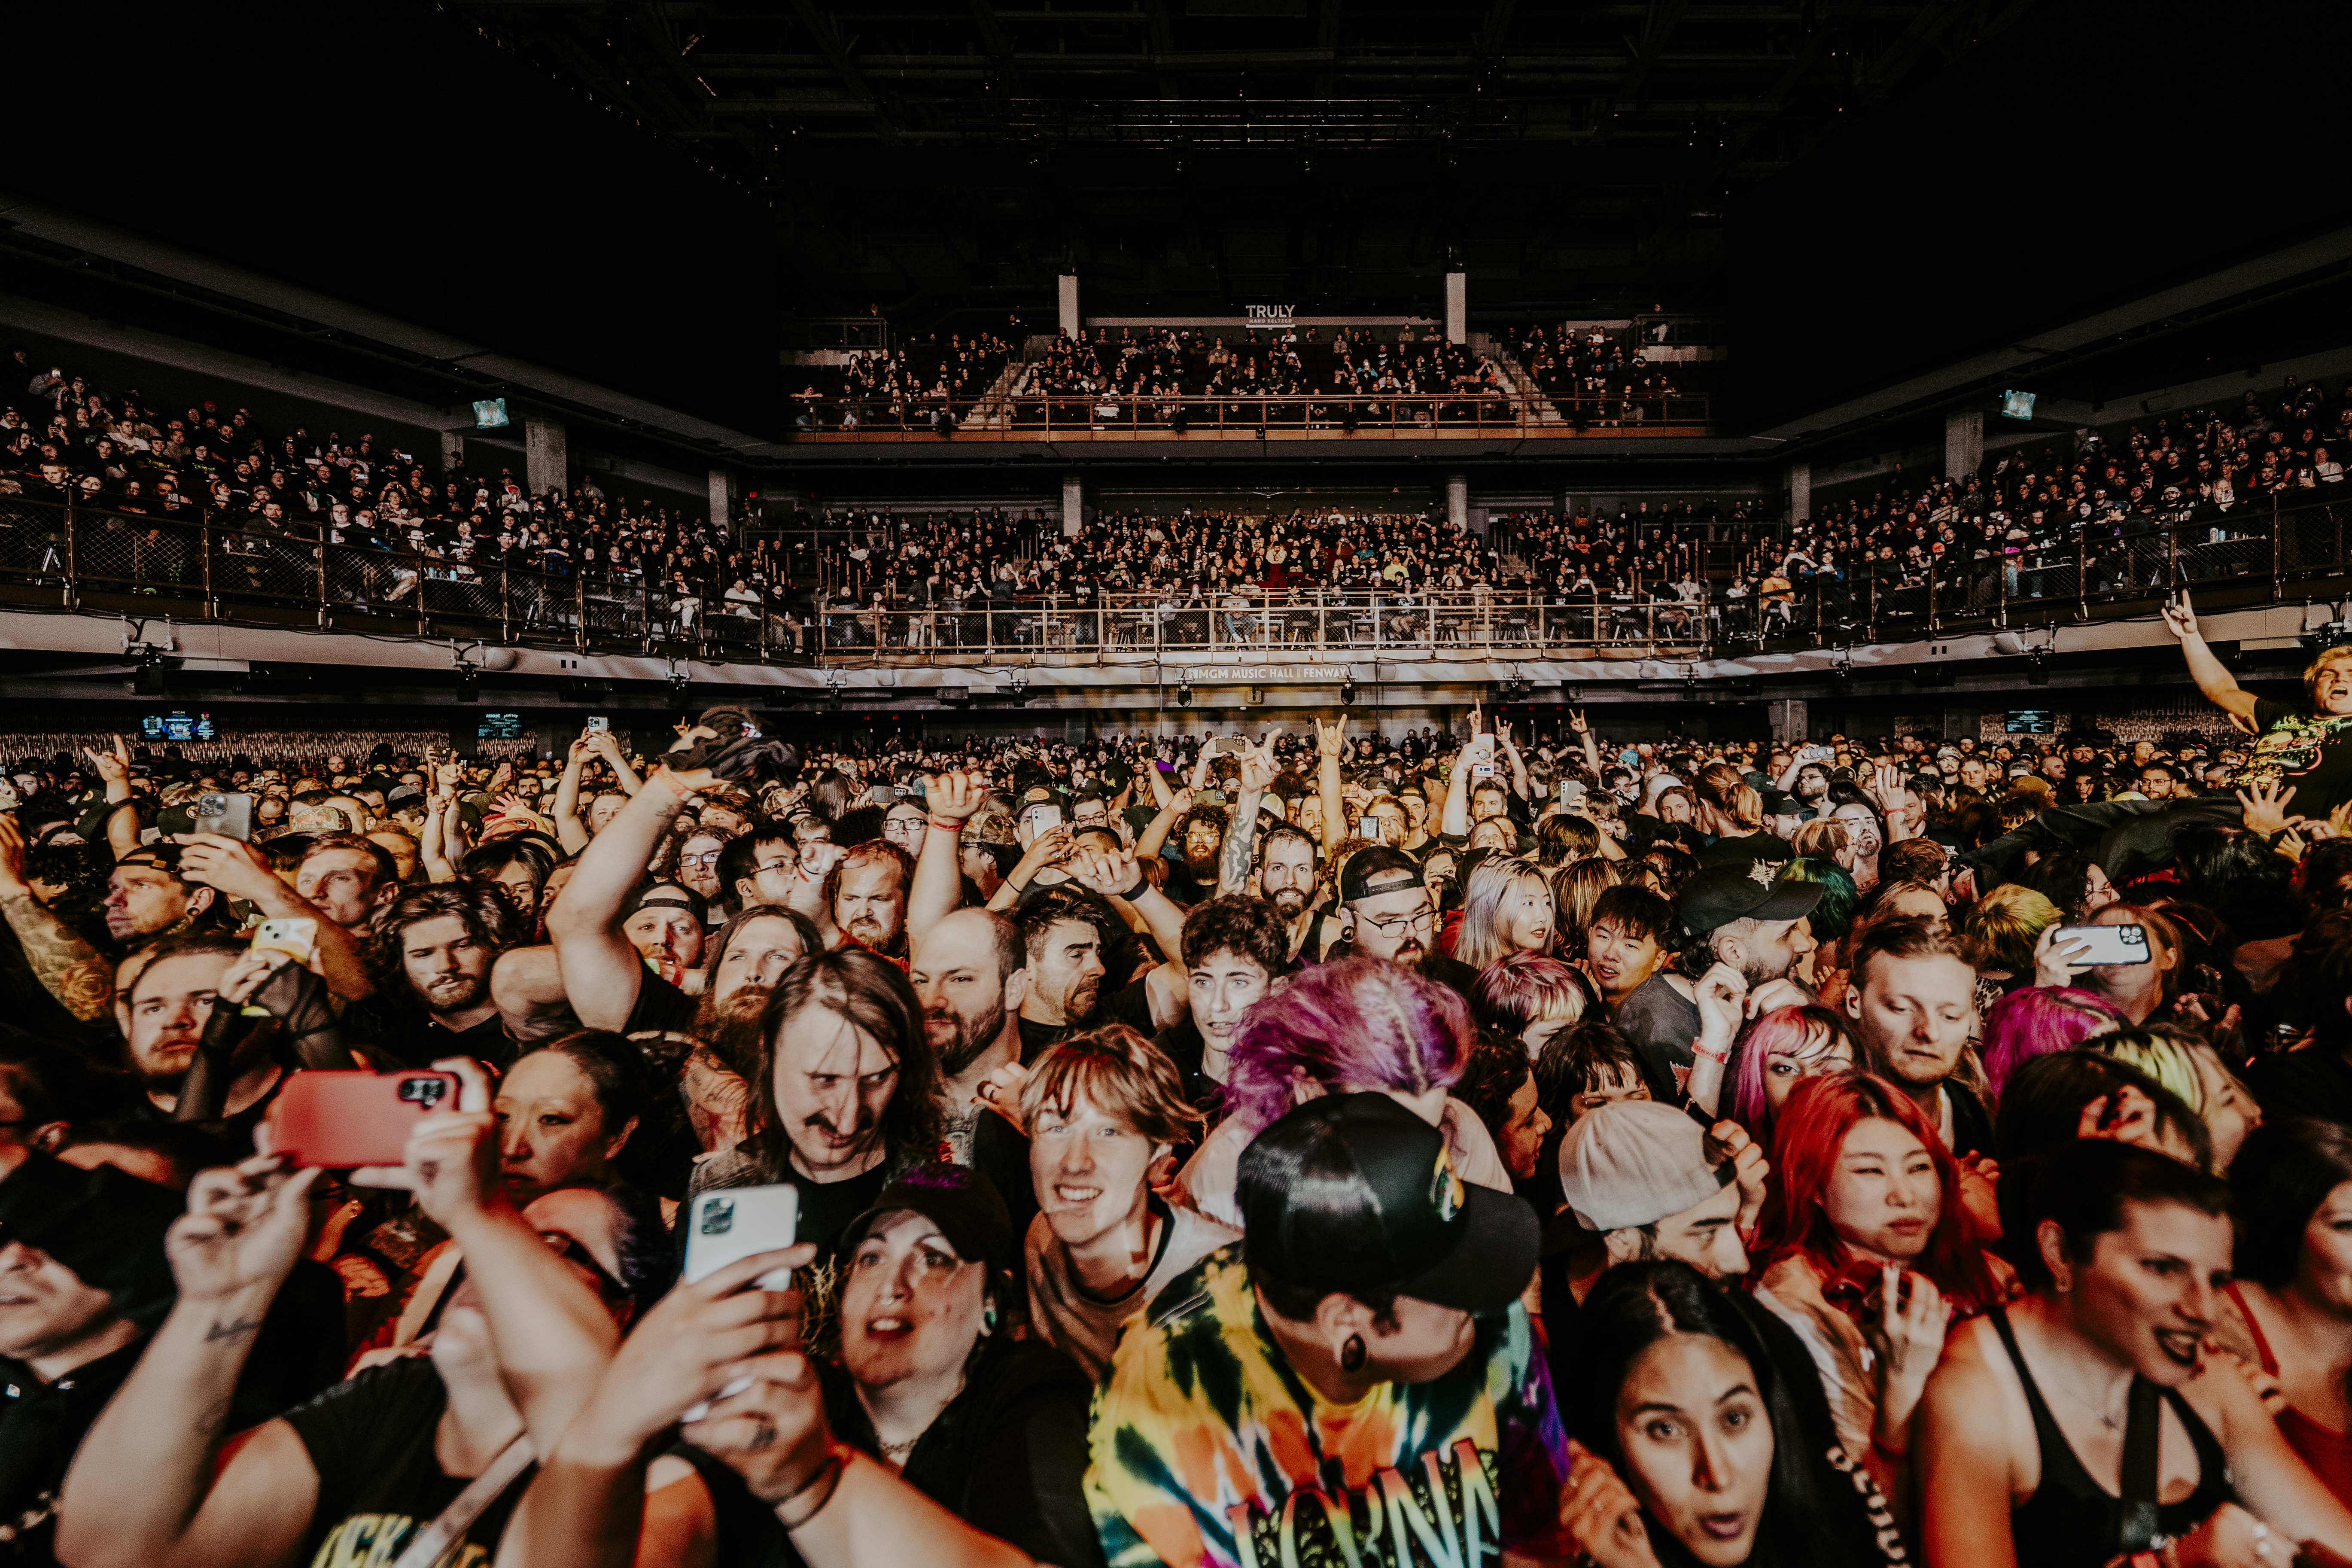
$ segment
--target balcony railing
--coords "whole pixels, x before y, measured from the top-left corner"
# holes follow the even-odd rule
[[[1892,562],[1845,563],[1832,581],[1792,573],[1790,593],[1763,597],[1718,596],[1717,641],[1780,648],[1912,640],[1928,637],[2153,614],[2154,601],[2189,588],[2200,604],[2227,610],[2300,596],[2348,574],[2345,535],[2352,516],[2352,498],[2295,501],[2275,496],[2181,523],[2160,524],[2149,519],[2099,521],[2063,540],[2007,545],[1983,553],[1938,557],[1925,569]]]
[[[1123,395],[1016,394],[957,407],[954,425],[941,423],[937,402],[832,398],[800,403],[791,437],[804,440],[966,437],[1022,440],[1143,439],[1342,439],[1354,437],[1406,437],[1691,436],[1708,432],[1711,408],[1706,396],[1557,399],[1468,392],[1406,396],[1240,395],[1140,397]]]
[[[2352,570],[2346,552],[2352,498],[2246,507],[2182,524],[2101,524],[2066,540],[1936,562],[1931,570],[1906,573],[1887,563],[1831,580],[1797,574],[1790,591],[1760,598],[1712,584],[1689,599],[1669,584],[1642,581],[1601,592],[1548,588],[1457,593],[1301,589],[1220,594],[1197,602],[1157,595],[984,598],[925,605],[800,600],[795,606],[727,602],[723,584],[658,584],[544,559],[480,567],[419,552],[344,544],[194,510],[172,518],[0,494],[0,605],[618,653],[648,653],[719,662],[1141,664],[1171,655],[1270,662],[1315,658],[1443,660],[1454,654],[1542,658],[1673,657],[1831,647],[2152,614],[2155,600],[2187,587],[2215,610],[2336,594]],[[1728,564],[1709,546],[1705,565]]]

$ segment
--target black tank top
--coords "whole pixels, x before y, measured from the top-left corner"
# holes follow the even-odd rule
[[[2027,1367],[2004,1310],[1996,1307],[1989,1315],[2018,1373],[2032,1414],[2041,1460],[2040,1481],[2031,1500],[2012,1509],[2012,1538],[2018,1568],[2076,1568],[2106,1561],[2129,1547],[2145,1548],[2146,1542],[2124,1542],[2125,1504],[2090,1478],[2059,1426]],[[2165,1536],[2178,1538],[2192,1531],[2222,1503],[2235,1500],[2225,1455],[2210,1430],[2176,1390],[2160,1391],[2191,1440],[2200,1468],[2197,1487],[2187,1499],[2158,1507],[2158,1528]]]

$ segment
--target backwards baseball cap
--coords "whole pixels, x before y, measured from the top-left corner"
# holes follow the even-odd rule
[[[1654,1100],[1609,1101],[1578,1117],[1560,1145],[1559,1173],[1570,1212],[1584,1230],[1601,1232],[1654,1224],[1691,1209],[1715,1196],[1733,1177],[1731,1162],[1709,1163],[1705,1145],[1706,1131],[1684,1110]]]
[[[1340,875],[1340,898],[1347,902],[1425,884],[1421,864],[1402,850],[1391,846],[1371,846],[1360,850],[1349,858]]]
[[[176,1287],[164,1249],[165,1232],[185,1208],[184,1198],[170,1189],[140,1180],[109,1165],[81,1170],[36,1150],[0,1186],[0,1237],[37,1247],[70,1269],[83,1283],[107,1292],[116,1312],[146,1329],[158,1325],[175,1300]]]
[[[1240,1156],[1236,1190],[1249,1264],[1275,1279],[1305,1290],[1365,1295],[1384,1290],[1465,1311],[1498,1310],[1518,1298],[1536,1266],[1539,1226],[1531,1206],[1510,1194],[1465,1182],[1455,1171],[1443,1132],[1384,1094],[1359,1093],[1322,1096],[1296,1108],[1260,1133]]]
[[[1700,937],[1734,920],[1786,921],[1811,913],[1824,893],[1822,884],[1780,880],[1779,874],[1785,863],[1769,858],[1707,867],[1695,875],[1676,902],[1676,915],[1692,937]]]
[[[698,923],[705,922],[707,914],[705,900],[692,890],[675,881],[655,879],[637,885],[624,900],[619,918],[624,921],[645,908],[676,908],[688,911]]]

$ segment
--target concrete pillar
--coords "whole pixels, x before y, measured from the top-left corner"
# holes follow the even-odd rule
[[[445,429],[439,433],[444,472],[453,471],[463,466],[465,439],[462,429]]]
[[[730,531],[737,514],[741,491],[740,477],[731,470],[713,467],[708,472],[708,517],[715,526]]]
[[[1769,705],[1771,738],[1775,745],[1793,745],[1804,743],[1808,739],[1809,710],[1806,700],[1774,700]]]
[[[1945,474],[1948,479],[1958,479],[1975,472],[1980,467],[1983,457],[1983,415],[1980,411],[1948,414],[1945,422]]]
[[[1466,344],[1466,274],[1459,271],[1446,273],[1444,283],[1444,330],[1447,342],[1456,344]]]
[[[1078,298],[1078,279],[1075,275],[1064,274],[1057,278],[1058,323],[1060,332],[1065,338],[1076,339],[1081,333]]]
[[[1081,532],[1083,525],[1083,481],[1079,476],[1070,475],[1064,478],[1062,485],[1062,529],[1066,536],[1075,537]]]
[[[1458,531],[1465,531],[1468,527],[1468,490],[1466,474],[1452,474],[1447,477],[1446,485],[1447,515],[1450,527]]]
[[[532,497],[541,496],[550,489],[568,489],[568,457],[566,426],[559,420],[530,415],[524,421],[526,471],[526,485]]]
[[[1792,462],[1787,466],[1785,480],[1789,516],[1792,521],[1801,521],[1810,519],[1811,467],[1809,462]]]

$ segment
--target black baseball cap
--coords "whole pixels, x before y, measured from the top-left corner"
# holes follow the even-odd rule
[[[1531,1206],[1513,1194],[1465,1182],[1454,1169],[1443,1132],[1383,1093],[1320,1096],[1295,1109],[1261,1132],[1240,1157],[1236,1191],[1249,1264],[1286,1284],[1310,1290],[1363,1295],[1385,1290],[1465,1311],[1501,1310],[1520,1296],[1536,1267],[1540,1226]]]
[[[1375,845],[1360,849],[1349,858],[1340,875],[1340,896],[1343,903],[1425,884],[1422,864],[1399,847]]]
[[[1020,1265],[1020,1256],[1006,1205],[992,1184],[977,1179],[968,1168],[950,1164],[931,1164],[916,1169],[887,1184],[872,1206],[847,1226],[838,1247],[845,1256],[882,1217],[895,1212],[913,1212],[932,1222],[962,1260],[983,1262],[992,1274],[1009,1273]]]
[[[1779,876],[1786,862],[1769,858],[1710,866],[1696,873],[1684,889],[1676,904],[1676,915],[1692,937],[1702,936],[1734,920],[1786,921],[1811,913],[1825,891],[1822,883],[1783,880]]]

